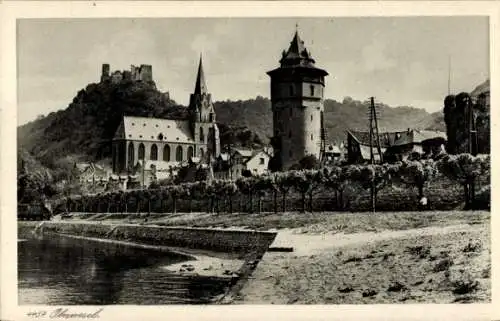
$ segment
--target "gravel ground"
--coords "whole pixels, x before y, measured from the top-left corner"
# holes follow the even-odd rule
[[[234,303],[251,304],[361,304],[388,303],[486,303],[491,301],[490,254],[490,233],[488,224],[408,230],[406,234],[393,235],[389,232],[383,232],[379,238],[374,240],[360,233],[358,240],[325,247],[315,248],[314,242],[308,243],[313,254],[307,254],[303,249],[296,253],[267,253],[254,272],[252,278],[236,298]],[[302,239],[296,244],[304,244]]]

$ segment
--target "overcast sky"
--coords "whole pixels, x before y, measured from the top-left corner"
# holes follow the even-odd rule
[[[283,49],[287,49],[298,24],[299,33],[315,59],[317,66],[330,72],[326,81],[325,98],[341,100],[348,95],[360,101],[374,95],[377,100],[393,106],[406,105],[423,108],[431,112],[441,109],[443,98],[447,94],[448,60],[451,55],[452,67],[452,92],[469,91],[489,77],[488,19],[481,17],[450,17],[346,18],[247,18],[84,19],[43,19],[18,21],[18,125],[59,109],[66,108],[78,91],[89,83],[99,81],[102,63],[109,63],[112,70],[130,69],[130,65],[152,64],[153,76],[159,89],[170,92],[171,98],[180,103],[187,104],[194,85],[199,56],[202,52],[208,88],[215,100],[254,98],[258,95],[269,97],[269,79],[265,72],[277,67]]]

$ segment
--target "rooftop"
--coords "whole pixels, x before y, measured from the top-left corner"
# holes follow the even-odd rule
[[[188,120],[176,120],[155,118],[128,116],[123,116],[123,131],[118,133],[116,138],[140,141],[161,141],[175,143],[194,143]],[[124,135],[124,137],[119,137],[120,135]]]
[[[400,146],[409,144],[414,143],[421,143],[428,140],[439,139],[446,140],[446,133],[438,131],[420,130],[411,129],[403,131],[379,133],[380,144],[381,148],[386,148],[396,146]],[[370,144],[370,136],[369,132],[357,131],[348,131],[352,136],[360,145],[369,146]]]

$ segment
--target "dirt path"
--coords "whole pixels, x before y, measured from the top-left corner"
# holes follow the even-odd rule
[[[399,238],[422,235],[431,235],[463,231],[470,231],[473,226],[466,224],[453,225],[442,227],[433,226],[431,227],[403,230],[375,232],[367,232],[348,234],[341,233],[309,234],[300,233],[301,229],[293,229],[279,230],[277,237],[271,246],[274,247],[294,247],[293,255],[298,256],[305,256],[319,253],[326,250],[351,245],[359,245],[381,241],[390,239]]]
[[[450,233],[472,232],[484,230],[484,225],[454,225],[443,227],[430,227],[398,231],[370,232],[351,234],[324,234],[320,235],[298,234],[299,229],[280,230],[276,239],[272,246],[290,246],[294,248],[294,252],[288,253],[270,252],[266,253],[249,280],[234,302],[238,304],[284,304],[291,303],[289,297],[284,297],[280,292],[283,280],[278,277],[283,275],[283,271],[290,273],[294,266],[299,262],[311,265],[311,269],[317,269],[316,274],[312,280],[307,276],[305,281],[303,275],[292,276],[290,282],[300,284],[304,282],[322,283],[324,278],[329,278],[325,270],[324,276],[320,267],[314,265],[314,261],[321,257],[333,256],[341,248],[362,248],[376,242],[392,240],[400,240],[409,238],[432,237],[441,237]]]

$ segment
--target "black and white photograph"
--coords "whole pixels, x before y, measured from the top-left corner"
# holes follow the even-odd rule
[[[270,305],[491,304],[492,296],[490,89],[491,18],[487,15],[341,16],[314,16],[118,17],[19,17],[15,21],[16,59],[16,117],[3,122],[15,122],[15,166],[17,185],[16,209],[1,216],[11,216],[17,227],[17,294],[18,306],[79,306]],[[68,318],[64,309],[49,317]]]

